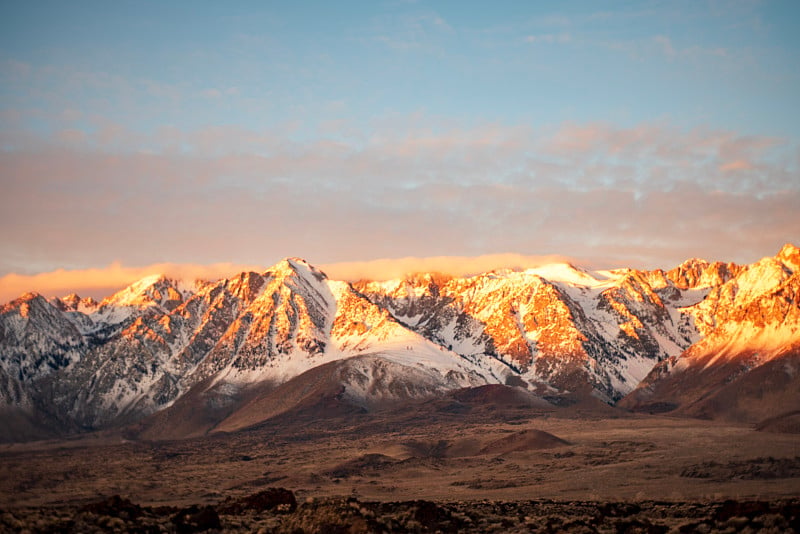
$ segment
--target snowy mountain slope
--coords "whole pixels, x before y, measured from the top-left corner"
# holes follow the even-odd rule
[[[63,430],[88,429],[130,423],[169,405],[198,384],[216,391],[218,404],[234,398],[240,390],[262,382],[280,384],[316,366],[351,357],[380,353],[380,360],[411,373],[423,369],[446,389],[503,380],[504,366],[466,358],[438,346],[399,323],[389,314],[353,291],[349,283],[329,281],[323,273],[299,259],[286,259],[263,273],[243,273],[233,278],[197,285],[194,293],[185,290],[180,283],[160,276],[146,278],[96,305],[77,305],[75,297],[51,302],[33,294],[7,305],[2,320],[3,401],[6,406],[53,412],[64,420]],[[368,393],[376,398],[388,394],[372,386]],[[28,316],[40,317],[34,327],[25,327]]]
[[[0,345],[2,349],[2,358],[0,358],[0,405],[11,405],[30,408],[32,400],[28,384],[68,367],[75,362],[80,360],[87,348],[87,342],[77,327],[56,307],[39,295],[29,293],[3,306],[0,310]]]
[[[796,372],[800,360],[800,250],[787,244],[776,257],[764,259],[741,269],[738,275],[711,290],[705,300],[687,309],[696,319],[698,330],[706,336],[678,356],[669,358],[654,368],[636,389],[620,403],[625,407],[646,411],[674,410],[691,415],[715,416],[721,414],[737,419],[751,420],[757,416],[763,418],[785,411],[800,409],[800,384]],[[764,411],[768,395],[774,395],[783,399]],[[745,406],[744,397],[759,406]],[[770,385],[783,384],[770,393]]]
[[[657,361],[682,352],[697,337],[693,322],[682,310],[688,295],[663,276],[654,290],[646,273],[631,271],[612,273],[590,273],[566,264],[556,264],[522,272],[500,271],[463,279],[422,274],[387,282],[361,282],[355,287],[377,304],[391,311],[397,319],[429,339],[463,353],[485,354],[505,362],[532,383],[568,390],[590,390],[608,400],[617,399],[633,389]],[[663,300],[658,293],[673,297]]]
[[[697,399],[731,378],[794,352],[798,338],[798,249],[788,244],[778,255],[747,266],[690,260],[669,271],[620,270],[591,272],[564,263],[520,271],[503,270],[462,278],[432,273],[413,274],[398,280],[350,283],[331,280],[303,260],[291,257],[260,273],[246,271],[229,279],[189,284],[158,275],[145,278],[98,303],[75,295],[49,299],[30,293],[0,308],[0,411],[4,420],[44,422],[56,433],[128,424],[173,406],[176,414],[198,413],[199,428],[212,428],[226,413],[322,365],[337,371],[329,376],[353,406],[365,407],[477,385],[514,383],[546,396],[591,395],[611,403],[627,395],[624,406],[683,406],[692,396],[666,384],[693,383]]]
[[[418,399],[441,396],[450,391],[486,384],[484,377],[465,367],[445,361],[446,367],[431,365],[431,361],[419,361],[400,354],[373,353],[334,361],[315,367],[283,383],[274,390],[255,396],[248,402],[236,407],[234,411],[214,426],[213,431],[233,431],[260,423],[271,418],[289,413],[305,413],[318,417],[349,412],[357,412],[393,406]]]

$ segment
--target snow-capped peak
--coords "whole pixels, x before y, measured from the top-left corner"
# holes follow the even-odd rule
[[[82,298],[75,293],[72,293],[63,297],[50,299],[50,303],[62,311],[86,313],[90,313],[96,309],[99,304],[91,297]]]
[[[141,279],[102,301],[97,308],[97,312],[102,316],[117,317],[127,317],[127,312],[121,312],[125,309],[160,307],[167,309],[175,309],[190,293],[183,283],[169,278],[162,274],[154,274]]]
[[[738,291],[736,295],[736,302],[742,305],[749,301],[775,289],[778,285],[789,277],[790,273],[784,263],[781,262],[774,258],[767,257],[752,265],[739,276],[736,279],[738,287]]]
[[[784,265],[788,267],[794,272],[800,271],[800,249],[792,244],[787,242],[782,248],[778,254],[777,257]]]
[[[282,278],[298,276],[313,284],[327,279],[327,276],[322,271],[310,264],[306,260],[296,257],[290,257],[282,260],[267,270],[264,275],[271,275],[277,278]]]
[[[66,296],[61,298],[60,300],[68,309],[75,310],[78,306],[81,300],[80,296],[75,293],[71,293]]]
[[[568,263],[552,263],[524,271],[527,274],[533,274],[552,282],[560,282],[581,287],[595,287],[607,283],[609,276],[598,273],[592,273],[584,269],[576,267]]]

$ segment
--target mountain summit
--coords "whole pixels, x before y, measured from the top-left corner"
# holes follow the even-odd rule
[[[463,278],[424,272],[389,281],[336,282],[302,259],[288,258],[262,272],[245,272],[220,281],[187,283],[159,275],[144,278],[98,303],[72,295],[58,299],[28,293],[0,308],[0,418],[5,424],[2,440],[30,439],[150,421],[150,428],[171,428],[172,435],[246,426],[297,406],[317,406],[318,401],[365,410],[386,404],[442,395],[447,391],[489,384],[511,384],[554,402],[589,396],[634,410],[667,411],[702,417],[727,417],[756,421],[800,408],[797,383],[791,371],[800,363],[800,250],[787,243],[776,256],[745,266],[692,259],[671,270],[642,271],[630,269],[592,272],[562,263],[525,270],[501,270]]]

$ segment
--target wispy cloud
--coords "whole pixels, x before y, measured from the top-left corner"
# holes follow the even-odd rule
[[[676,54],[675,48],[673,47],[672,40],[668,37],[662,35],[658,35],[653,38],[653,42],[659,47],[664,55],[667,59],[672,60],[675,58]]]
[[[533,35],[526,35],[524,39],[525,43],[545,43],[549,44],[556,43],[567,43],[571,41],[571,34],[566,32],[556,34],[550,34],[552,33]]]
[[[680,43],[670,36],[662,35],[657,35],[647,38],[631,39],[627,40],[594,38],[584,38],[583,41],[586,45],[608,49],[625,55],[638,62],[658,60],[663,59],[671,63],[700,64],[717,69],[721,66],[728,68],[734,66],[738,69],[746,67],[752,70],[756,67],[752,63],[751,52],[746,50],[735,52],[723,46],[706,46],[695,43]]]
[[[490,123],[477,125],[395,116],[357,140],[323,139],[289,142],[284,134],[214,127],[196,131],[166,130],[145,141],[156,149],[150,153],[106,151],[52,142],[33,150],[0,151],[0,224],[13,230],[0,234],[0,249],[13,252],[0,260],[0,272],[20,272],[22,264],[39,265],[48,257],[52,265],[101,265],[116,257],[138,266],[160,261],[210,263],[225,261],[262,265],[293,254],[317,263],[402,256],[472,256],[505,251],[619,261],[637,266],[666,266],[685,259],[687,250],[742,261],[800,235],[798,147],[789,141],[706,129],[685,130],[659,123],[623,128],[601,123],[565,124],[554,130]]]
[[[201,96],[210,99],[217,99],[226,96],[239,96],[239,92],[238,88],[234,87],[229,87],[225,89],[209,88],[204,90],[200,92]]]
[[[751,162],[743,159],[740,159],[723,164],[719,167],[720,171],[724,173],[731,172],[747,170],[751,170],[755,167]]]
[[[453,27],[438,14],[432,11],[418,12],[395,14],[385,14],[375,18],[369,31],[367,39],[372,41],[381,43],[392,49],[405,51],[418,50],[440,50],[440,38],[452,35],[456,32]]]

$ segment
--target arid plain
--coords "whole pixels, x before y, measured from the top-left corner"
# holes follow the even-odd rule
[[[0,454],[0,509],[6,511],[6,525],[26,526],[53,527],[74,520],[81,507],[118,495],[138,505],[177,513],[182,507],[216,505],[277,487],[292,490],[302,510],[320,503],[434,501],[438,506],[480,509],[477,503],[508,503],[515,528],[527,530],[542,526],[529,509],[524,522],[516,511],[523,503],[555,503],[564,506],[586,503],[601,507],[606,503],[639,503],[636,509],[666,502],[678,506],[694,506],[701,518],[714,513],[713,503],[732,501],[794,502],[800,492],[800,441],[795,433],[760,431],[749,425],[630,413],[586,401],[568,407],[540,408],[512,404],[506,387],[498,387],[479,398],[449,398],[367,413],[350,410],[348,406],[334,406],[323,418],[299,411],[240,431],[212,433],[200,438],[160,442],[137,439],[134,430],[87,435],[72,440],[3,445]],[[284,515],[256,514],[248,522],[225,523],[227,515],[221,514],[223,530],[249,529],[259,525],[278,529],[299,512],[282,511]],[[699,519],[678,511],[676,517],[661,514],[661,526],[678,528]],[[449,523],[428,525],[430,531],[457,524]],[[116,525],[122,530],[135,529],[133,523]],[[704,512],[696,506],[713,506]]]

